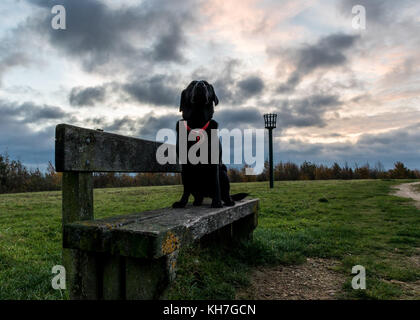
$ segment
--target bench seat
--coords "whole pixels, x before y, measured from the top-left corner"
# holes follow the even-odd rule
[[[259,199],[246,199],[238,202],[233,207],[212,208],[208,206],[196,207],[190,205],[182,209],[167,208],[95,220],[87,220],[65,224],[63,232],[63,248],[77,249],[85,251],[98,252],[137,258],[158,258],[169,254],[176,250],[182,245],[193,243],[203,237],[250,216],[253,223],[245,225],[251,228],[256,228]]]

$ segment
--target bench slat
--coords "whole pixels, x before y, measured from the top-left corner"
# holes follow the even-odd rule
[[[233,207],[216,208],[187,206],[183,209],[175,209],[169,208],[91,221],[82,221],[64,225],[63,247],[96,252],[107,252],[124,256],[143,258],[157,258],[171,253],[181,245],[189,244],[243,218],[255,215],[255,224],[256,228],[259,199],[247,199],[239,202]]]
[[[178,165],[160,165],[156,160],[156,151],[162,143],[118,135],[101,131],[82,128],[65,124],[59,124],[56,128],[55,163],[57,172],[163,172],[180,172],[182,168]],[[171,146],[171,152],[175,152],[175,146]]]

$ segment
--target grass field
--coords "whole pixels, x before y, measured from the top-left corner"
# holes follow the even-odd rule
[[[415,209],[410,200],[389,195],[392,185],[409,181],[312,181],[276,182],[274,190],[268,190],[268,183],[254,183],[232,184],[233,192],[251,192],[252,196],[261,199],[259,225],[254,235],[254,241],[243,244],[234,250],[207,248],[188,248],[182,252],[177,279],[168,292],[168,297],[176,299],[231,299],[235,297],[235,291],[248,286],[252,268],[259,265],[292,264],[304,263],[306,257],[332,258],[341,261],[337,269],[346,279],[341,298],[396,299],[403,298],[420,299],[407,290],[405,284],[412,284],[420,280],[420,270],[417,257],[420,253],[420,210]],[[38,193],[0,195],[0,299],[56,299],[67,298],[64,294],[51,288],[51,268],[61,262],[61,192],[44,192]],[[95,217],[98,218],[168,206],[181,195],[181,186],[167,186],[95,190]],[[358,264],[365,266],[367,274],[367,290],[351,290],[351,267]]]

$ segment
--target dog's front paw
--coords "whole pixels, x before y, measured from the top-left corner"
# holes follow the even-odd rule
[[[186,203],[180,202],[175,202],[174,204],[173,202],[172,208],[184,208],[186,205]]]
[[[235,204],[236,203],[232,200],[228,201],[223,203],[225,204],[223,205],[228,206],[234,206]]]
[[[211,206],[213,208],[222,208],[223,206],[222,202],[220,201],[212,201]]]

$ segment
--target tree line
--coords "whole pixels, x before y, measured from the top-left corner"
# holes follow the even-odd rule
[[[362,166],[355,165],[351,167],[346,163],[342,166],[335,162],[332,166],[319,165],[306,161],[300,165],[290,162],[281,162],[274,166],[274,179],[278,181],[283,180],[306,180],[353,179],[420,179],[420,170],[409,170],[402,162],[396,162],[393,169],[385,170],[380,161],[371,167],[368,163]],[[18,160],[11,160],[8,155],[0,155],[0,193],[8,193],[31,192],[61,190],[62,174],[56,172],[54,167],[50,161],[45,173],[38,169],[29,169]],[[176,173],[139,173],[135,174],[119,173],[94,173],[93,180],[94,188],[149,186],[182,184],[180,174]],[[269,180],[269,165],[266,161],[263,171],[257,175],[246,175],[246,166],[240,169],[230,168],[228,172],[231,182],[244,182],[265,181]]]
[[[385,170],[381,162],[377,162],[373,167],[367,163],[361,166],[355,164],[352,168],[346,163],[342,166],[335,162],[332,166],[320,165],[305,161],[300,166],[292,162],[281,162],[274,166],[274,180],[278,181],[287,180],[321,180],[338,179],[342,180],[359,179],[420,179],[420,171],[416,169],[412,170],[408,169],[402,162],[396,162],[391,170]],[[263,171],[258,175],[253,176],[245,175],[246,167],[240,169],[229,169],[229,177],[232,182],[241,182],[264,181],[269,180],[269,163],[265,162]]]

